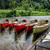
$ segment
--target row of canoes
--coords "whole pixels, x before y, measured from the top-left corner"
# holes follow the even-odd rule
[[[0,23],[0,30],[2,30],[6,28],[8,25],[10,30],[11,29],[17,25],[17,24],[25,22],[26,25],[27,20],[25,19],[23,19],[19,21],[16,19],[12,21],[10,21],[7,19],[3,21]],[[23,25],[24,25],[24,24],[23,23]]]
[[[36,19],[29,22],[25,19],[23,19],[19,21],[16,19],[14,21],[10,21],[10,23],[8,19],[7,19],[1,23],[0,24],[0,29],[2,30],[8,26],[9,26],[9,29],[12,29],[14,26],[15,30],[16,34],[17,33],[24,29],[26,29],[24,30],[28,33],[33,30],[34,34],[39,33],[47,29],[49,25],[48,22],[48,20],[46,20],[42,22],[38,23],[38,21]]]

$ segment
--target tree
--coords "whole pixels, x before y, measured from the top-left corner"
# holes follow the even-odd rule
[[[0,0],[0,9],[10,9],[11,7],[12,10],[16,8],[19,9],[29,10],[27,9],[33,10],[33,7],[36,11],[37,10],[41,11],[43,9],[44,11],[47,7],[48,10],[50,10],[50,0]]]
[[[22,7],[26,10],[27,10],[29,6],[28,1],[29,0],[24,0],[20,3],[22,3]]]
[[[16,1],[11,0],[11,1],[9,5],[12,11],[13,10],[15,9],[15,5]]]
[[[5,5],[4,1],[2,1],[0,2],[1,4],[0,5],[2,9],[5,9]]]

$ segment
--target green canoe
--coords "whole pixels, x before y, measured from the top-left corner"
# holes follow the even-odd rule
[[[33,27],[33,34],[36,34],[34,35],[38,34],[37,35],[39,34],[49,28],[49,23],[48,23],[46,24],[45,24],[38,26],[37,25]]]

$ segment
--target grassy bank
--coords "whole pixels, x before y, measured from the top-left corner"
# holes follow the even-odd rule
[[[15,10],[17,11],[5,10],[0,10],[0,18],[3,18],[15,16],[17,17],[18,16],[41,16],[46,15],[50,15],[50,12],[45,12],[33,11],[23,11]]]

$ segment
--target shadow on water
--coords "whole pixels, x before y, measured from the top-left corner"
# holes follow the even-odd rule
[[[6,31],[4,29],[1,33],[1,35],[4,35]]]
[[[17,37],[19,41],[20,38],[23,39],[21,38],[24,34],[25,36],[25,30],[21,31],[23,32],[15,33],[15,37],[17,40]],[[25,38],[25,37],[24,36],[24,38]]]
[[[7,26],[6,28],[0,31],[1,36],[2,35],[6,34],[6,31],[7,33],[9,28]]]
[[[26,40],[34,33],[32,32],[27,33],[26,31]]]
[[[22,31],[22,32],[18,34],[19,33],[15,33],[15,38],[17,39],[15,39],[17,43],[18,44],[22,47],[26,48],[25,47],[27,48],[28,45],[32,43],[33,34],[31,33],[28,34],[24,31],[26,30]]]
[[[10,50],[10,48],[15,50],[22,50],[23,49],[24,50],[25,49],[26,50],[27,46],[29,46],[30,44],[32,44],[32,39],[33,39],[33,33],[30,33],[29,34],[25,32],[25,30],[20,33],[15,35],[15,33],[13,31],[7,35],[6,35],[7,37],[5,37],[5,35],[4,35],[4,38],[2,38],[2,40],[0,40],[0,44],[3,39],[6,41],[3,41],[3,44],[2,44],[3,46],[2,47],[4,49],[4,46],[5,46],[5,48],[8,47],[6,50],[9,48],[9,50]],[[16,40],[17,40],[17,43],[16,44],[14,39],[14,34],[16,39],[17,38]],[[4,44],[4,42],[6,42],[6,44]],[[47,31],[48,34],[48,31],[50,31],[50,30]],[[45,31],[44,33],[46,33]],[[7,32],[8,32],[8,29]],[[0,39],[1,39],[1,38]]]
[[[29,39],[30,36],[34,34],[32,33],[34,32],[26,33],[24,29],[23,31],[19,33],[15,33],[15,39],[17,37],[19,40],[23,38],[25,38],[25,42],[28,38]]]
[[[13,32],[15,31],[14,28],[10,29],[9,30],[9,34],[15,33]]]

